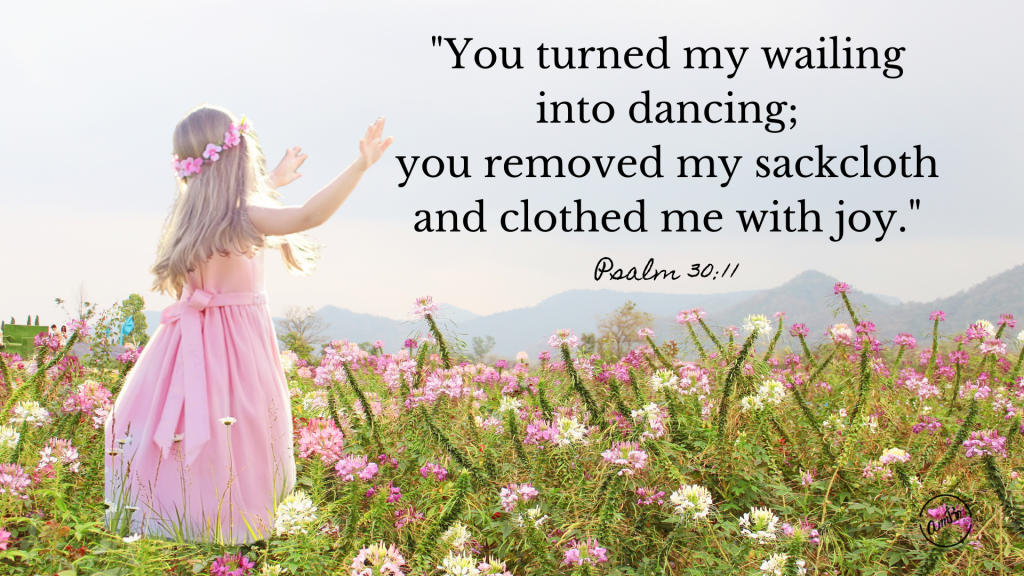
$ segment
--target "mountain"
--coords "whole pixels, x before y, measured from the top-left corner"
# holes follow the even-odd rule
[[[1020,265],[947,298],[938,299],[928,303],[893,303],[891,298],[852,291],[849,296],[861,319],[875,322],[880,337],[891,338],[902,331],[921,336],[930,336],[934,323],[928,319],[932,310],[944,310],[947,320],[939,327],[943,333],[957,333],[979,319],[988,319],[994,323],[1002,313],[1011,313],[1018,317],[1024,314],[1024,265]],[[833,285],[840,280],[815,271],[806,271],[779,287],[760,292],[710,317],[718,326],[740,325],[744,317],[752,313],[771,315],[778,310],[787,312],[787,326],[799,322],[807,324],[813,340],[822,337],[830,324],[850,321],[841,301],[833,294]],[[840,314],[834,318],[831,312],[838,309]]]
[[[683,333],[674,320],[680,310],[700,306],[706,310],[708,323],[715,326],[741,325],[748,314],[763,314],[770,317],[779,310],[787,313],[786,326],[802,322],[810,328],[812,341],[821,339],[830,324],[849,321],[841,301],[833,293],[833,285],[840,280],[809,269],[778,287],[765,290],[696,295],[687,295],[641,292],[619,292],[611,290],[571,290],[552,296],[533,306],[482,316],[448,304],[441,305],[442,326],[470,345],[473,337],[494,336],[496,343],[493,353],[510,358],[521,350],[533,354],[547,348],[547,338],[557,328],[571,328],[577,334],[596,331],[598,319],[630,300],[637,304],[637,308],[655,315],[654,327],[659,339],[676,338]],[[933,325],[928,319],[931,310],[944,310],[948,318],[941,328],[944,333],[961,332],[971,323],[983,318],[995,321],[1002,312],[1024,317],[1024,265],[1020,265],[951,296],[927,303],[903,302],[894,297],[853,291],[849,295],[861,318],[875,322],[881,337],[891,338],[901,331],[928,338]],[[398,320],[326,305],[318,313],[331,326],[327,333],[333,340],[347,339],[352,342],[383,340],[388,351],[398,350],[405,340],[424,326],[419,322]],[[159,312],[146,312],[151,335],[159,323]]]

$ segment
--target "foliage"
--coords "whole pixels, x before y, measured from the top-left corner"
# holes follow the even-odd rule
[[[286,364],[297,438],[316,418],[333,424],[345,438],[338,451],[379,463],[380,472],[371,480],[344,481],[321,455],[297,456],[298,484],[318,509],[307,532],[276,534],[244,547],[128,538],[104,525],[104,451],[96,412],[66,402],[87,379],[101,383],[116,397],[131,361],[112,371],[98,355],[85,359],[83,372],[54,370],[70,361],[70,347],[39,349],[32,360],[5,355],[0,363],[0,403],[5,413],[0,442],[0,574],[211,575],[240,554],[256,566],[238,574],[352,574],[355,559],[400,558],[404,573],[431,576],[457,573],[451,567],[466,560],[480,573],[606,575],[610,576],[728,574],[1013,574],[1024,569],[1020,432],[1024,384],[1016,375],[1021,338],[1000,332],[1005,351],[975,325],[954,345],[921,350],[877,340],[865,317],[839,300],[838,311],[856,314],[861,330],[837,324],[823,344],[752,333],[731,344],[713,339],[702,319],[680,330],[681,339],[699,340],[698,358],[688,358],[673,341],[659,345],[620,334],[622,357],[600,355],[566,331],[555,334],[549,356],[488,367],[451,361],[458,349],[431,316],[422,316],[432,337],[392,355],[346,342],[331,342],[320,359],[328,378],[317,377],[310,344],[299,330],[282,333],[294,355]],[[965,544],[946,550],[926,542],[917,525],[923,503],[943,492],[957,494],[970,503],[973,527]],[[46,464],[43,452],[61,438],[78,450],[68,462]],[[38,425],[24,418],[33,401],[50,416]],[[641,319],[628,304],[615,314]],[[119,307],[131,314],[131,297]]]

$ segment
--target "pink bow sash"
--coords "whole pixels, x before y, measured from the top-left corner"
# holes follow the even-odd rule
[[[181,341],[170,389],[161,415],[154,433],[154,440],[166,458],[174,441],[175,428],[184,410],[183,446],[186,465],[191,465],[210,439],[212,423],[208,407],[207,381],[202,324],[202,312],[209,307],[256,305],[267,303],[267,294],[260,292],[212,294],[200,289],[182,295],[181,300],[162,311],[161,324],[178,320],[181,330]],[[226,413],[218,417],[232,416]]]

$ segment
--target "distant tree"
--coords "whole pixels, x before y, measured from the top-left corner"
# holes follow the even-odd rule
[[[494,348],[496,343],[494,338],[489,335],[482,337],[473,337],[472,342],[472,361],[479,363],[484,362],[486,357]]]
[[[299,354],[299,351],[292,348],[284,337],[293,333],[292,342],[301,344],[309,347],[311,352],[317,346],[328,341],[327,331],[330,326],[318,314],[312,307],[302,308],[294,306],[288,306],[284,312],[284,318],[277,322],[277,331],[279,338],[285,346]]]
[[[653,315],[636,309],[636,304],[628,300],[623,306],[601,318],[598,323],[599,338],[606,347],[606,353],[610,356],[609,361],[615,361],[626,355],[637,344],[641,342],[638,332],[642,327],[649,326],[653,321]]]
[[[583,333],[580,337],[582,350],[589,353],[599,352],[598,339],[595,333]]]
[[[311,356],[315,348],[306,341],[304,337],[298,332],[292,331],[279,336],[279,339],[283,344],[285,348],[296,353],[296,355],[308,361],[312,360]]]
[[[144,346],[148,341],[149,337],[146,332],[148,328],[144,313],[145,303],[144,298],[137,294],[131,294],[129,297],[121,302],[122,321],[127,321],[129,317],[133,319],[134,327],[131,333],[126,336],[126,340],[130,340],[139,346]]]

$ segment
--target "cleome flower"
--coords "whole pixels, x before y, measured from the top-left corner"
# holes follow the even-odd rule
[[[648,456],[646,452],[639,449],[638,443],[634,442],[614,442],[612,448],[603,452],[602,456],[605,461],[612,464],[623,467],[618,473],[619,477],[624,474],[632,476],[635,471],[642,470],[646,465]]]
[[[898,448],[889,448],[883,452],[879,459],[882,464],[890,464],[896,462],[904,463],[909,462],[911,457],[910,454],[903,450]]]
[[[743,329],[749,334],[755,331],[757,332],[759,337],[765,339],[769,339],[773,329],[771,323],[765,315],[749,315],[744,320]]]
[[[443,559],[441,565],[436,567],[446,576],[478,576],[481,574],[480,570],[477,566],[479,562],[475,557],[469,554],[456,554],[450,551],[448,556]]]
[[[682,485],[679,490],[672,493],[669,499],[674,508],[675,513],[685,520],[698,520],[706,518],[711,511],[713,504],[711,493],[706,487],[695,485]]]
[[[579,346],[580,342],[579,338],[569,329],[557,329],[550,337],[548,342],[550,347],[559,348],[563,345],[567,345],[571,350]]]
[[[403,576],[402,567],[406,566],[405,559],[394,545],[387,546],[382,542],[362,548],[356,555],[351,565],[350,576]]]
[[[760,565],[761,572],[766,575],[777,576],[783,576],[790,555],[783,553],[774,553]],[[801,559],[795,560],[796,572],[797,576],[802,576],[806,574],[805,561]]]
[[[10,418],[9,422],[13,424],[24,424],[33,425],[37,427],[42,427],[50,423],[51,417],[49,411],[44,408],[36,401],[19,401],[12,410],[14,415]]]
[[[317,519],[316,513],[317,507],[313,506],[312,500],[302,491],[294,491],[277,506],[275,517],[275,529],[278,536],[286,534],[295,534],[299,533],[308,534],[308,526]]]
[[[650,381],[652,389],[657,392],[663,389],[668,389],[672,391],[679,391],[679,377],[672,371],[664,369],[660,369],[653,374]]]
[[[779,518],[773,514],[771,510],[767,508],[763,508],[753,507],[749,513],[745,513],[739,520],[739,524],[742,534],[762,544],[775,540],[778,530]]]
[[[414,307],[413,314],[420,318],[424,318],[428,315],[432,315],[437,313],[439,309],[438,305],[433,303],[432,296],[424,296],[416,299],[414,303]]]

